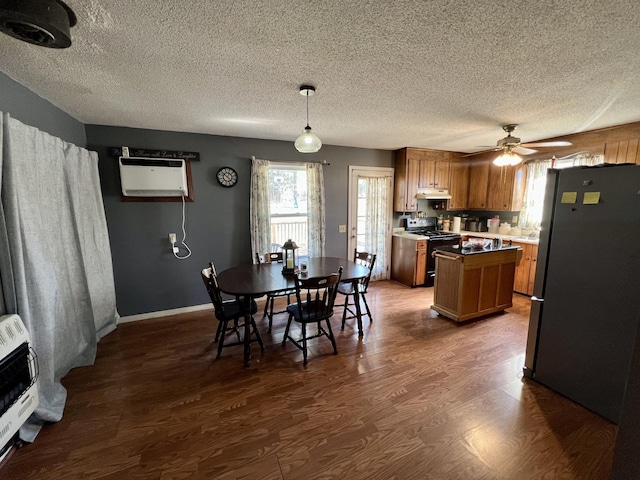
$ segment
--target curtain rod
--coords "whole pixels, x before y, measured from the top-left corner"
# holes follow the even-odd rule
[[[298,162],[300,161],[293,162],[289,162],[281,160],[274,161],[272,160],[263,159],[271,162],[280,163],[296,163],[300,164],[311,163],[317,163],[322,165],[329,166],[332,164],[326,160],[320,160],[313,162]],[[251,161],[256,159],[255,155],[250,157]]]

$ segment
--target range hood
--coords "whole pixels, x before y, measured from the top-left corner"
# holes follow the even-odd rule
[[[448,190],[444,189],[440,189],[418,188],[415,198],[419,199],[438,200],[444,200],[452,198]]]

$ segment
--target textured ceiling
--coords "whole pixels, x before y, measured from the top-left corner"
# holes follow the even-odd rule
[[[83,123],[122,126],[293,141],[306,125],[306,101],[297,91],[304,82],[316,86],[317,94],[309,99],[309,123],[325,144],[386,149],[408,146],[472,152],[492,145],[505,134],[499,126],[506,123],[520,124],[515,134],[527,142],[640,120],[640,2],[636,0],[541,0],[485,1],[472,0],[426,1],[334,0],[315,2],[236,0],[231,1],[65,0],[78,16],[78,25],[72,29],[73,45],[64,51],[37,47],[0,34],[0,70]]]

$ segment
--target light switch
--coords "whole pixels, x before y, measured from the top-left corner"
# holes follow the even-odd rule
[[[339,233],[346,233],[346,225],[339,225]]]
[[[518,216],[516,215],[515,214],[512,218],[512,222],[513,224],[517,224],[518,222]]]

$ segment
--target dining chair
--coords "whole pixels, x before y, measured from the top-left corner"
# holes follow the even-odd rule
[[[366,294],[377,255],[366,252],[358,252],[356,248],[354,251],[354,262],[362,265],[368,268],[369,272],[367,276],[360,279],[355,285],[351,282],[344,282],[338,285],[337,292],[345,296],[345,300],[343,304],[336,304],[336,306],[344,306],[341,329],[344,330],[346,319],[356,318],[356,313],[349,308],[349,300],[352,296],[354,300],[353,306],[355,303],[355,289],[357,285],[359,297],[364,301],[366,313],[360,316],[368,315],[370,322],[372,321],[371,313],[366,298]],[[348,312],[352,315],[347,316]]]
[[[329,319],[332,315],[339,283],[344,268],[341,266],[337,272],[326,276],[305,278],[296,275],[295,279],[296,293],[296,302],[286,307],[289,316],[282,343],[284,347],[288,338],[298,348],[303,351],[304,364],[306,367],[308,354],[307,349],[307,341],[324,335],[330,340],[335,354],[337,354],[337,347]],[[301,343],[290,336],[290,328],[293,320],[300,323],[302,336]],[[307,324],[317,324],[317,334],[307,337]],[[323,319],[326,323],[326,331],[322,326]]]
[[[216,360],[220,358],[223,347],[244,344],[240,334],[240,329],[244,327],[244,323],[240,323],[240,319],[244,319],[246,314],[244,303],[242,299],[237,297],[235,300],[223,300],[218,284],[216,270],[212,262],[209,266],[201,271],[201,275],[214,307],[215,316],[219,321],[216,333],[215,339],[218,343]],[[255,301],[251,298],[250,315],[251,327],[255,335],[255,340],[259,343],[261,350],[264,350],[264,346],[253,317],[258,308]],[[232,343],[225,344],[225,336],[230,332],[236,333],[237,341]],[[229,322],[233,323],[229,327]]]
[[[272,328],[273,316],[276,314],[285,313],[287,310],[274,311],[274,303],[276,298],[287,296],[287,304],[291,303],[291,295],[295,295],[295,289],[289,289],[267,294],[267,297],[264,308],[263,317],[268,316],[268,333],[271,333]],[[283,259],[283,255],[282,250],[278,252],[271,252],[261,255],[256,252],[256,259],[257,263],[273,263],[275,262],[282,263]]]

